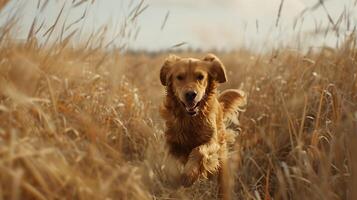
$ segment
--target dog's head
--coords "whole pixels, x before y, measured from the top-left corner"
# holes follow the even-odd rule
[[[193,116],[197,114],[200,108],[200,104],[204,97],[209,83],[209,81],[215,81],[219,83],[223,83],[227,81],[225,72],[225,68],[221,61],[213,54],[209,54],[202,59],[188,58],[181,58],[177,56],[172,55],[167,58],[161,69],[160,74],[160,78],[162,85],[166,86],[170,85],[176,98],[180,101],[183,107],[189,115]]]

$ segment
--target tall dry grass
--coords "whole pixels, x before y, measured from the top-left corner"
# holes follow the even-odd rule
[[[63,33],[49,36],[60,25],[57,20],[44,34],[40,34],[42,26],[34,21],[26,41],[18,42],[10,31],[16,21],[9,21],[0,30],[0,199],[216,199],[216,181],[202,180],[186,190],[178,185],[177,178],[180,169],[165,151],[163,132],[164,126],[157,112],[164,93],[158,77],[159,70],[166,53],[155,55],[140,53],[124,53],[120,51],[107,49],[100,31],[89,36],[84,44],[76,47],[70,45],[76,33],[66,32],[66,26]],[[357,158],[354,154],[357,150],[357,63],[356,32],[347,36],[343,45],[337,48],[323,48],[305,53],[282,48],[272,54],[258,54],[243,50],[227,53],[217,53],[226,65],[229,82],[219,88],[242,88],[249,94],[246,112],[241,115],[241,125],[237,141],[230,152],[231,174],[235,179],[234,199],[332,199],[357,199]],[[146,8],[142,2],[133,9],[128,19],[136,18]],[[179,55],[198,57],[203,55],[196,52],[184,52]],[[80,6],[85,1],[73,1],[74,6]],[[55,37],[52,43],[47,37]]]

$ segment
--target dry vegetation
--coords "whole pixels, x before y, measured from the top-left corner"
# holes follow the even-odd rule
[[[165,150],[163,136],[163,123],[158,114],[158,108],[164,93],[157,74],[166,53],[152,55],[143,53],[125,54],[115,50],[105,52],[105,45],[98,45],[100,38],[88,40],[86,44],[73,48],[70,44],[72,33],[50,45],[42,45],[36,40],[43,35],[37,34],[40,24],[34,24],[26,41],[20,42],[14,40],[11,31],[17,19],[11,19],[0,30],[0,199],[175,199],[216,199],[216,181],[201,180],[189,189],[180,188],[176,181],[177,174],[176,163],[169,158]],[[240,117],[241,125],[237,141],[230,154],[232,174],[235,180],[235,199],[327,199],[357,199],[357,101],[357,62],[356,33],[352,32],[339,48],[323,48],[317,51],[300,52],[282,48],[277,52],[259,55],[243,50],[218,54],[227,67],[229,82],[220,88],[241,88],[249,94],[247,110]],[[140,14],[143,6],[134,9],[133,16]],[[192,57],[203,55],[193,52],[184,52]]]

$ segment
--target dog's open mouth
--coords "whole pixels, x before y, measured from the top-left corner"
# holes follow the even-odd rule
[[[195,116],[198,112],[199,110],[199,106],[200,102],[194,103],[189,103],[191,104],[181,102],[185,109],[187,113],[191,116]]]

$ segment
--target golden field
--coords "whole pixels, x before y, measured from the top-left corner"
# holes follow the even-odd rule
[[[167,154],[163,137],[164,123],[157,112],[165,92],[159,81],[159,70],[166,56],[173,52],[150,53],[142,52],[122,52],[108,49],[100,42],[100,35],[95,36],[82,45],[71,46],[72,34],[60,39],[50,45],[41,45],[36,31],[30,30],[27,40],[19,42],[13,38],[12,31],[15,21],[10,21],[0,28],[0,199],[138,199],[216,199],[216,180],[201,180],[189,188],[181,188],[177,180],[180,168]],[[352,32],[339,47],[304,51],[281,48],[267,53],[259,54],[242,49],[230,52],[213,52],[221,58],[228,71],[228,83],[221,85],[220,90],[227,88],[240,88],[248,94],[248,104],[245,111],[240,116],[240,128],[235,127],[237,134],[236,142],[231,148],[230,155],[231,175],[234,179],[234,199],[276,200],[281,199],[313,199],[320,200],[357,199],[357,68],[357,44],[356,33]],[[175,52],[180,56],[202,57],[208,52]]]

